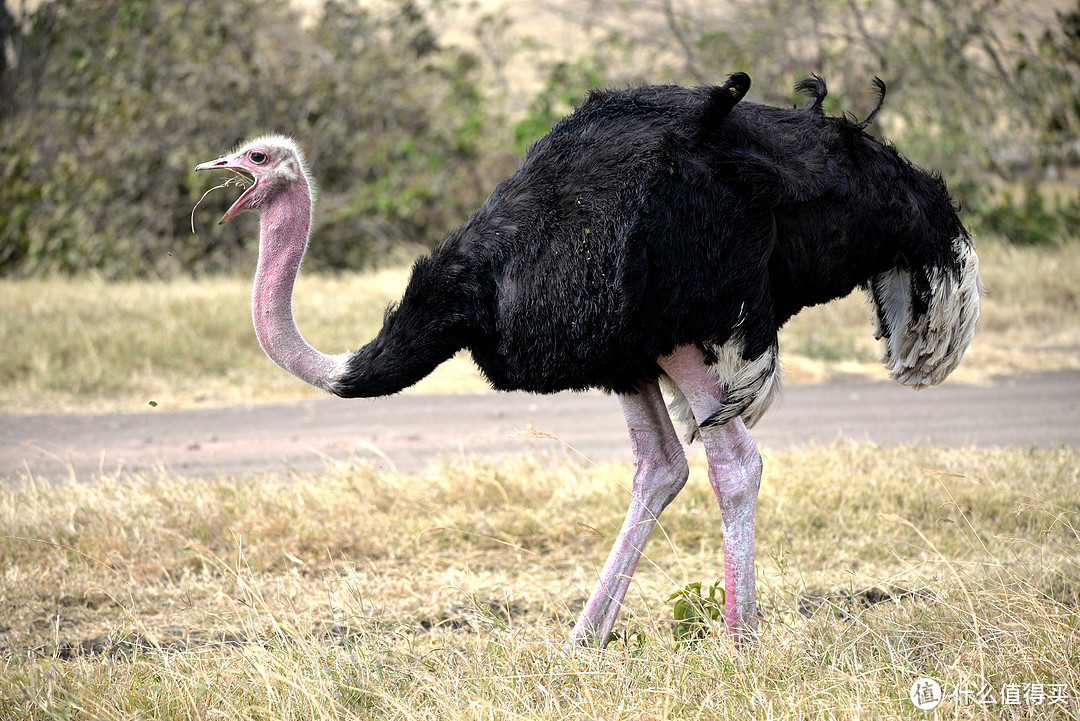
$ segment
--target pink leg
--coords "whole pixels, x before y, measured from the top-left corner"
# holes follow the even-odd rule
[[[645,544],[654,527],[661,512],[683,487],[688,476],[688,468],[681,444],[673,427],[657,383],[653,382],[642,387],[638,394],[620,396],[635,456],[635,472],[632,484],[631,499],[624,522],[595,587],[569,639],[571,644],[596,646],[602,648],[607,642]]]
[[[709,467],[709,479],[720,505],[723,523],[725,566],[725,618],[727,631],[739,645],[753,642],[758,631],[754,563],[754,533],[756,505],[762,467],[756,444],[738,417],[721,426],[708,426],[708,420],[724,406],[724,392],[705,364],[699,350],[693,346],[681,346],[672,355],[659,360],[662,369],[687,398],[700,429]]]

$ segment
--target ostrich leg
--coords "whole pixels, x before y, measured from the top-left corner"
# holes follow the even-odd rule
[[[653,381],[641,387],[637,394],[619,396],[628,427],[635,460],[630,502],[624,522],[595,587],[569,639],[570,643],[603,647],[607,642],[645,544],[663,510],[682,488],[688,478],[688,467],[681,444],[670,419],[658,384]]]
[[[737,417],[724,425],[708,427],[707,420],[723,407],[724,392],[705,364],[699,350],[692,346],[681,346],[673,355],[660,359],[660,366],[687,398],[699,427],[707,458],[709,479],[721,507],[725,564],[725,621],[728,634],[741,646],[755,642],[758,628],[754,564],[754,537],[756,505],[762,467],[756,443],[747,430],[741,418]]]

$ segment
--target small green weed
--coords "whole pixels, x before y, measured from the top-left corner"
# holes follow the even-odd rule
[[[713,627],[723,614],[726,593],[722,587],[722,580],[718,580],[709,587],[707,596],[702,595],[700,582],[689,583],[671,595],[667,601],[673,601],[673,615],[676,623],[673,629],[673,635],[677,649],[685,643],[706,638],[711,634]]]

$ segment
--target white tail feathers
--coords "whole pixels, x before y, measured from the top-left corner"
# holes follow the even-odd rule
[[[925,312],[917,314],[911,301],[912,281],[910,271],[894,268],[873,277],[866,285],[867,295],[874,309],[875,337],[883,342],[882,361],[893,379],[917,389],[940,383],[957,367],[974,336],[980,313],[981,288],[978,259],[970,237],[963,235],[952,241],[953,261],[949,266],[931,269],[928,274],[929,294]],[[782,369],[776,345],[755,359],[745,360],[742,356],[743,341],[736,336],[722,346],[713,348],[718,361],[709,367],[725,395],[725,406],[721,413],[703,422],[706,426],[721,425],[740,415],[750,428],[780,395]],[[660,376],[661,387],[668,398],[670,413],[687,427],[685,440],[689,442],[700,436],[699,426],[683,393],[665,376]]]
[[[954,266],[932,269],[929,274],[930,296],[925,313],[916,314],[911,303],[911,280],[909,271],[894,268],[872,278],[866,288],[869,301],[874,307],[875,337],[883,341],[882,362],[888,369],[892,378],[906,385],[919,389],[940,383],[956,368],[974,336],[980,313],[981,285],[978,268],[978,258],[970,238],[964,234],[953,240]]]

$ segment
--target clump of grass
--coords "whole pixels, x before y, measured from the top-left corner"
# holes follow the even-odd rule
[[[974,707],[947,700],[942,716],[1076,718],[1080,678],[1080,451],[1062,448],[1050,451],[904,448],[846,445],[766,454],[757,543],[762,631],[760,648],[741,654],[711,629],[696,642],[676,645],[671,593],[722,571],[722,526],[699,459],[693,463],[691,483],[665,513],[634,579],[614,642],[605,653],[564,649],[565,637],[622,521],[630,464],[584,467],[572,462],[472,459],[405,478],[352,463],[288,477],[119,476],[59,485],[31,478],[0,487],[0,712],[5,718],[122,717],[546,719],[732,717],[820,718],[831,714],[885,719],[913,717],[908,692],[916,677],[935,677],[946,689],[1040,683],[1067,686],[1071,697],[1065,707]],[[81,653],[90,638],[102,652]]]

